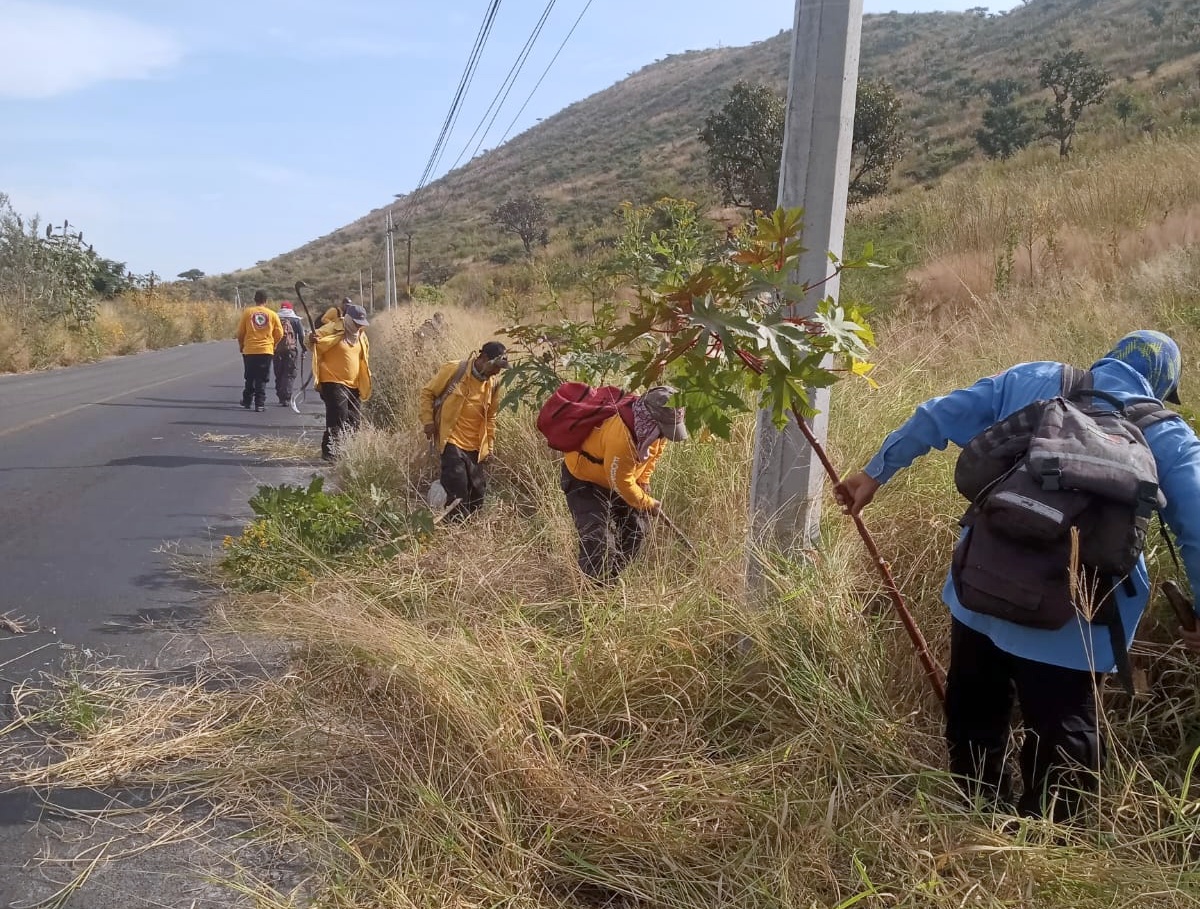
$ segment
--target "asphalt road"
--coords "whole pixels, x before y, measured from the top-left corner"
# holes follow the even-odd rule
[[[179,554],[207,556],[226,534],[238,532],[248,513],[247,500],[258,484],[297,481],[313,473],[319,452],[320,406],[313,392],[302,416],[276,404],[269,388],[267,410],[260,414],[240,408],[241,362],[234,344],[228,341],[186,346],[69,369],[0,378],[0,613],[35,631],[18,635],[0,631],[0,673],[6,713],[11,710],[10,686],[60,668],[65,660],[108,655],[135,666],[161,666],[165,646],[200,626],[212,594],[180,568]],[[45,895],[30,875],[30,859],[44,848],[44,801],[28,793],[0,794],[0,906],[19,905]],[[205,434],[232,436],[283,435],[311,440],[315,464],[286,464],[238,454],[226,443],[200,439]],[[65,906],[108,905],[80,896]],[[140,886],[146,905],[176,905],[160,902]],[[113,895],[127,890],[117,879]]]

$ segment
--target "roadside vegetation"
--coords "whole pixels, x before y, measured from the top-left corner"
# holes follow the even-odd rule
[[[0,318],[7,327],[0,337],[0,373],[70,365],[102,358],[220,338],[233,338],[238,313],[230,303],[204,297],[193,280],[163,284],[156,275],[132,275],[123,263],[99,256],[74,224],[46,225],[35,217],[28,220],[13,210],[5,195],[0,192]]]
[[[688,206],[673,200],[609,218],[614,245],[568,252],[553,244],[499,273],[467,273],[371,323],[377,398],[325,484],[260,493],[255,521],[221,550],[228,626],[293,645],[284,673],[227,687],[157,683],[119,672],[89,672],[55,691],[18,699],[19,723],[51,730],[60,760],[8,775],[8,784],[165,787],[245,822],[253,839],[302,856],[312,876],[294,893],[246,875],[230,883],[260,907],[451,906],[674,909],[699,907],[1083,907],[1195,905],[1200,807],[1193,771],[1200,752],[1200,664],[1175,646],[1168,610],[1152,607],[1135,647],[1147,688],[1136,700],[1107,691],[1105,721],[1114,753],[1099,794],[1076,829],[995,817],[964,808],[945,772],[938,706],[849,524],[829,505],[818,553],[775,564],[765,595],[748,603],[743,582],[752,421],[735,416],[726,442],[706,434],[668,450],[654,489],[700,554],[694,557],[661,525],[645,553],[610,590],[584,585],[574,566],[574,533],[557,485],[557,467],[525,408],[502,413],[489,506],[465,525],[435,525],[422,500],[434,466],[416,420],[417,392],[441,361],[462,357],[503,328],[534,370],[554,366],[597,378],[614,366],[602,341],[623,324],[637,279],[611,265],[641,248],[628,243],[630,218],[665,248],[642,250],[653,268],[672,261]],[[1195,351],[1200,349],[1200,173],[1195,135],[1079,144],[1068,164],[1049,145],[966,170],[929,190],[909,190],[865,203],[852,214],[850,245],[869,237],[888,268],[846,271],[842,298],[873,308],[875,384],[847,376],[835,389],[829,449],[843,471],[858,467],[919,400],[1025,359],[1056,358],[1085,366],[1127,330],[1149,326],[1175,335],[1187,357],[1182,399],[1196,400]],[[946,654],[948,620],[938,596],[962,504],[952,488],[950,451],[927,458],[883,490],[867,520],[936,653]],[[725,232],[700,216],[685,235],[719,246]],[[435,309],[447,317],[442,334],[420,332]]]

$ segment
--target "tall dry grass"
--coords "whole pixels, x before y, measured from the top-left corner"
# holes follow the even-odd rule
[[[189,343],[234,337],[239,313],[235,307],[224,301],[195,300],[185,295],[166,290],[149,294],[138,292],[100,304],[95,321],[83,327],[74,327],[61,322],[46,322],[28,325],[14,324],[0,337],[0,372],[19,372],[57,366],[68,366],[112,356],[119,356]],[[0,300],[0,313],[5,308]]]
[[[1003,290],[1009,284],[1034,289],[1083,276],[1100,280],[1120,280],[1131,268],[1152,261],[1173,250],[1194,248],[1200,240],[1200,144],[1194,134],[1172,138],[1146,139],[1118,147],[1093,160],[1082,156],[1069,162],[1030,151],[1019,161],[994,163],[948,178],[932,190],[902,204],[906,219],[924,254],[925,263],[912,274],[913,298],[928,306]]]
[[[525,411],[502,416],[490,504],[467,524],[445,527],[419,549],[349,569],[333,564],[308,588],[227,605],[236,627],[284,639],[295,648],[286,672],[270,681],[244,680],[230,690],[101,673],[17,703],[22,722],[56,724],[60,762],[32,762],[8,782],[36,785],[165,784],[249,821],[257,838],[302,849],[312,875],[300,892],[282,892],[249,873],[235,884],[263,907],[525,907],[529,909],[869,907],[1186,907],[1197,903],[1200,808],[1192,778],[1200,737],[1200,667],[1172,643],[1171,623],[1155,610],[1142,626],[1136,651],[1148,674],[1151,694],[1133,701],[1108,692],[1104,723],[1114,749],[1101,788],[1074,829],[987,815],[962,804],[945,772],[938,707],[850,527],[828,509],[820,551],[778,566],[765,601],[748,608],[742,588],[750,426],[741,420],[730,443],[696,441],[670,447],[653,487],[699,552],[694,556],[660,525],[645,552],[613,588],[586,585],[574,566],[574,531],[556,485],[558,470]],[[843,470],[860,466],[916,403],[1024,359],[1055,358],[1086,366],[1128,329],[1153,326],[1176,334],[1186,354],[1183,396],[1189,400],[1200,341],[1200,253],[1174,249],[1106,278],[1083,274],[1048,285],[971,295],[938,321],[914,309],[896,311],[879,329],[877,389],[846,383],[835,393],[830,448]],[[339,485],[365,497],[373,486],[417,506],[430,473],[416,421],[416,392],[439,362],[462,355],[490,335],[490,319],[447,307],[450,329],[439,342],[414,342],[415,315],[381,318],[370,328],[380,391],[375,427],[356,434],[336,468]],[[887,485],[866,517],[936,653],[945,656],[948,622],[939,594],[961,504],[951,486],[949,453],[935,453]]]

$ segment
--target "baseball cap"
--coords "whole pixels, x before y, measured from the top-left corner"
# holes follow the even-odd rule
[[[347,304],[344,315],[348,317],[354,322],[359,325],[365,326],[369,324],[366,313],[361,306],[353,304]]]
[[[678,389],[670,386],[655,386],[648,390],[640,397],[648,412],[658,425],[663,437],[671,441],[680,441],[688,438],[688,432],[684,423],[685,408],[668,406],[667,402],[672,395],[677,394]]]
[[[1177,404],[1181,403],[1178,394],[1182,365],[1181,355],[1177,344],[1171,337],[1161,332],[1149,330],[1137,330],[1122,337],[1104,358],[1118,360],[1127,364],[1144,377],[1150,385],[1155,398]]]

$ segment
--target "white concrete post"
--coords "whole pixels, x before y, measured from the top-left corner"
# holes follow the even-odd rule
[[[830,294],[836,301],[839,289],[837,278],[821,284],[834,270],[827,253],[842,254],[850,167],[861,33],[862,0],[797,0],[779,196],[780,206],[805,208],[803,241],[808,251],[800,258],[797,283],[815,287],[793,310],[794,316],[812,315],[819,300]],[[824,472],[793,421],[781,434],[772,425],[769,412],[759,412],[756,430],[750,500],[751,549],[788,553],[811,544],[817,537]],[[812,423],[815,434],[824,441],[827,433],[828,390],[811,394],[812,405],[822,413]],[[757,559],[750,558],[751,582],[757,574]]]

